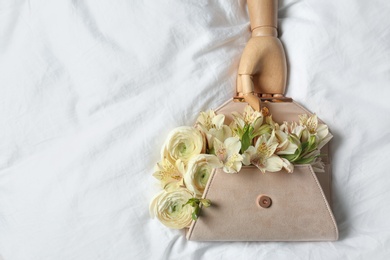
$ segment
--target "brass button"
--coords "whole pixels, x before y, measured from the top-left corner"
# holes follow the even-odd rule
[[[259,205],[263,208],[269,208],[271,206],[272,202],[271,198],[267,196],[263,195],[259,197],[258,201]]]

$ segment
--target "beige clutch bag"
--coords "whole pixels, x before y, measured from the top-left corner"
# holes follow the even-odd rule
[[[162,223],[171,228],[187,228],[186,239],[198,241],[330,241],[338,239],[338,229],[330,207],[331,170],[328,145],[323,146],[331,137],[326,126],[326,136],[320,136],[317,131],[321,120],[307,118],[311,113],[290,99],[284,97],[286,80],[286,62],[283,46],[277,37],[277,0],[248,0],[248,8],[250,15],[252,35],[245,48],[238,68],[237,85],[237,97],[227,102],[215,111],[210,111],[201,115],[193,128],[176,130],[168,139],[163,149],[162,158],[165,162],[159,164],[155,176],[162,181],[164,190],[152,200],[150,207],[153,216],[157,216]],[[280,137],[284,144],[274,141],[277,130]],[[293,132],[300,127],[305,129],[305,134]],[[200,205],[210,206],[211,206],[200,211]],[[289,151],[284,150],[290,145],[294,148]],[[215,112],[226,116],[216,116]],[[324,142],[317,146],[316,141]],[[318,159],[320,155],[324,166]],[[275,156],[278,152],[282,157]],[[186,157],[193,152],[192,157]],[[262,116],[261,122],[257,120]]]
[[[205,191],[203,197],[212,201],[212,206],[203,210],[198,220],[193,221],[186,234],[187,240],[204,241],[333,241],[338,239],[338,229],[330,207],[331,199],[331,174],[330,159],[328,155],[328,144],[320,151],[325,155],[322,159],[325,164],[325,172],[315,173],[310,165],[296,165],[293,173],[288,173],[284,171],[261,173],[259,169],[254,166],[243,167],[238,174],[227,174],[218,169],[214,171],[210,178]],[[262,107],[267,107],[273,116],[274,121],[281,123],[285,121],[298,121],[298,114],[312,114],[296,103],[292,102],[264,102]],[[226,115],[226,121],[233,120],[228,116],[233,111],[242,112],[247,104],[231,100],[215,111]]]

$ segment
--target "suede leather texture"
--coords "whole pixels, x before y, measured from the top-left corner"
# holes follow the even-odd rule
[[[238,174],[228,174],[219,169],[215,170],[210,178],[203,197],[212,200],[212,206],[201,211],[201,215],[197,221],[193,221],[187,233],[187,239],[197,241],[333,241],[338,239],[338,229],[330,205],[331,184],[330,163],[330,157],[325,157],[325,173],[315,173],[310,165],[296,165],[293,174],[284,171],[262,174],[255,166],[244,166]],[[267,103],[263,105],[268,107],[276,122],[291,121],[297,121],[299,114],[310,113],[295,102],[287,103]],[[233,119],[229,116],[233,110],[242,112],[247,103],[229,101],[215,111],[226,115],[226,124]],[[270,208],[264,208],[259,205],[258,198],[262,195],[270,197],[272,201]],[[329,146],[323,148],[322,153],[328,154]]]

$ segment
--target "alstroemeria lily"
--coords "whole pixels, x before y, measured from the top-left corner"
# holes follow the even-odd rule
[[[196,122],[196,124],[200,129],[206,133],[212,128],[219,129],[223,126],[225,118],[225,115],[221,114],[216,115],[214,111],[212,110],[208,110],[208,111],[200,113]]]
[[[208,145],[209,143],[210,148],[213,148],[213,142],[214,138],[215,138],[223,142],[227,139],[227,138],[232,137],[232,130],[227,125],[223,125],[222,127],[218,129],[214,128],[210,129],[207,135]]]
[[[329,132],[327,125],[319,123],[316,114],[309,116],[306,114],[304,114],[299,116],[299,122],[301,126],[305,126],[311,135],[315,135],[316,137],[317,148],[320,149],[333,137]]]
[[[236,136],[238,136],[242,144],[241,149],[241,153],[245,152],[247,148],[251,145],[254,138],[263,134],[271,132],[271,127],[268,123],[263,125],[264,117],[260,112],[254,110],[249,105],[245,107],[243,114],[238,113],[236,112],[232,112],[234,122],[232,122],[231,127]]]
[[[301,114],[303,115],[299,115],[299,121],[300,125],[306,126],[309,131],[311,134],[315,134],[317,131],[318,123],[318,119],[316,115],[309,116],[306,114]]]
[[[288,123],[289,122],[285,122],[281,125],[280,126],[280,130],[286,133],[287,134],[291,134],[295,136],[300,140],[305,143],[308,139],[310,135],[310,133],[306,126],[297,124],[296,122],[292,122]]]
[[[265,135],[260,136],[256,143],[254,147],[250,146],[243,155],[244,158],[243,163],[246,165],[254,164],[257,167],[264,173],[267,171],[272,172],[280,171],[283,167],[290,171],[289,167],[290,167],[288,160],[283,160],[278,156],[274,154],[278,146],[278,143],[275,136],[275,132],[272,132],[271,136],[267,139]]]
[[[174,164],[169,160],[165,158],[155,166],[155,171],[152,175],[159,180],[160,180],[162,188],[163,187],[164,188],[169,184],[173,182],[178,182],[180,183],[182,181],[184,172],[185,172],[185,168],[184,164],[181,160],[177,160],[175,164]]]
[[[188,163],[187,171],[184,175],[184,182],[187,188],[191,191],[195,193],[197,197],[201,197],[205,188],[211,173],[214,168],[218,168],[222,167],[222,163],[219,160],[215,155],[205,154],[200,154],[192,157]]]
[[[213,110],[210,110],[206,112],[201,112],[198,118],[196,123],[196,127],[202,131],[206,137],[209,151],[213,149],[214,139],[216,138],[222,142],[228,138],[232,136],[232,131],[229,126],[224,124],[225,119],[225,115],[221,114],[216,115]]]
[[[223,163],[223,170],[227,173],[236,173],[241,170],[243,157],[239,153],[239,152],[241,148],[241,143],[238,137],[231,137],[226,139],[223,143],[217,139],[214,139],[214,151],[219,160]]]
[[[263,122],[263,116],[261,112],[255,111],[252,107],[248,105],[244,109],[243,115],[237,112],[232,112],[233,117],[235,122],[238,126],[242,128],[246,125],[248,125],[252,126],[255,130],[259,128]]]
[[[328,126],[324,124],[319,124],[317,130],[317,135],[318,139],[317,144],[318,149],[320,149],[326,144],[333,138],[333,136],[329,131]]]
[[[298,145],[291,141],[288,134],[283,131],[279,129],[280,130],[275,130],[275,134],[279,142],[275,154],[279,155],[288,154],[294,154],[298,147]]]

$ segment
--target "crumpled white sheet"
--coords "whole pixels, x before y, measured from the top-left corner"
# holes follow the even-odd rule
[[[333,181],[334,212],[340,232],[340,240],[336,242],[296,243],[228,243],[186,242],[182,231],[170,230],[148,216],[148,203],[159,188],[157,182],[151,175],[167,133],[176,126],[193,124],[199,111],[217,107],[234,95],[236,71],[241,53],[250,34],[245,0],[95,1],[76,1],[11,0],[0,2],[0,259],[268,259],[390,259],[390,182],[388,166],[390,145],[389,95],[390,69],[390,3],[386,1],[316,1],[280,0],[279,18],[280,36],[286,50],[289,68],[288,95],[319,115],[329,126],[333,133]]]

